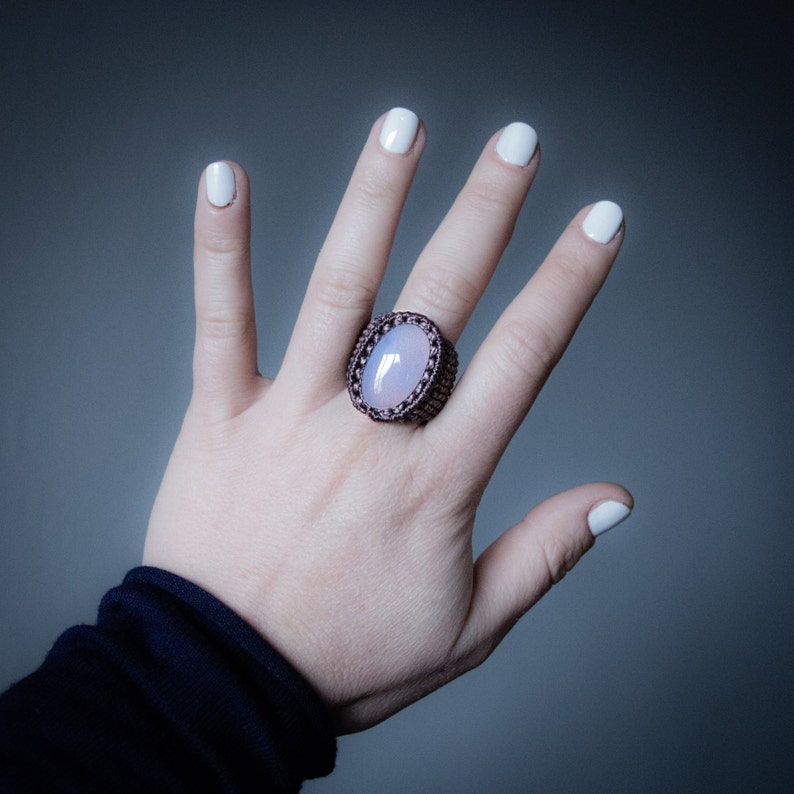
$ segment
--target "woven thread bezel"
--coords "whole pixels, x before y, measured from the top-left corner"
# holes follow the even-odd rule
[[[376,421],[424,424],[437,415],[451,394],[457,372],[458,356],[452,344],[442,336],[436,325],[428,318],[421,314],[410,312],[389,312],[373,319],[362,332],[356,344],[348,366],[347,376],[348,392],[355,408]],[[361,381],[364,369],[374,348],[387,333],[399,325],[408,323],[419,326],[428,337],[430,348],[427,366],[415,389],[405,400],[392,408],[376,409],[369,405],[363,397]]]

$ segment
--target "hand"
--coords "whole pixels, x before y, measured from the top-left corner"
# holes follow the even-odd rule
[[[590,484],[559,494],[539,505],[472,562],[471,541],[476,509],[496,464],[607,275],[624,235],[622,217],[615,204],[585,208],[574,218],[540,268],[495,324],[439,415],[424,426],[377,423],[353,408],[346,390],[346,366],[358,335],[370,317],[405,198],[426,141],[425,129],[410,112],[391,113],[374,124],[315,267],[280,371],[272,381],[259,375],[249,251],[249,180],[237,164],[213,164],[201,178],[195,220],[195,290],[197,319],[193,396],[152,514],[143,562],[167,569],[204,587],[246,619],[305,676],[332,711],[340,734],[371,726],[484,660],[521,615],[574,565],[600,531],[628,514],[632,496],[614,483]],[[427,314],[453,343],[458,339],[504,249],[540,161],[533,130],[525,125],[512,125],[489,141],[455,203],[413,268],[395,308]]]

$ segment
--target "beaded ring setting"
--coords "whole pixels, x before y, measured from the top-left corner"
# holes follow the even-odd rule
[[[360,411],[376,421],[412,423],[424,424],[438,414],[450,396],[457,372],[458,357],[453,345],[443,337],[435,324],[423,315],[411,312],[390,312],[374,318],[361,333],[349,362],[347,374],[348,391],[353,405]]]

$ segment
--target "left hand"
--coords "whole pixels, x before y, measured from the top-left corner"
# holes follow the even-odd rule
[[[350,405],[345,380],[347,363],[358,334],[370,318],[404,200],[425,143],[425,129],[420,123],[405,146],[391,146],[381,117],[370,134],[313,273],[282,368],[272,380],[259,376],[249,254],[250,220],[248,179],[237,164],[217,167],[234,181],[229,203],[219,207],[208,201],[206,173],[200,182],[195,221],[195,283],[197,319],[193,397],[151,517],[143,561],[189,578],[235,609],[303,674],[332,710],[340,733],[369,727],[484,660],[521,615],[570,569],[594,541],[588,517],[601,503],[628,512],[632,496],[617,484],[595,483],[562,493],[540,504],[473,562],[471,542],[476,510],[494,468],[607,275],[625,234],[621,219],[600,241],[583,230],[592,208],[578,212],[540,268],[495,324],[438,417],[425,426],[375,423]],[[429,315],[452,343],[458,339],[504,250],[539,163],[539,149],[526,146],[518,159],[499,133],[490,140],[455,203],[417,262],[395,307]]]

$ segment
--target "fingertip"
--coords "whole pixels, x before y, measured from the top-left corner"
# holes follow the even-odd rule
[[[602,494],[598,500],[592,503],[587,512],[586,523],[591,534],[595,538],[613,529],[630,517],[634,508],[634,500],[632,494],[622,486],[612,485],[611,489],[612,493]]]
[[[589,207],[586,214],[581,223],[581,228],[585,235],[595,242],[605,245],[611,242],[623,233],[624,225],[624,214],[620,205],[610,200],[603,200],[597,202]]]
[[[629,517],[632,511],[631,508],[621,502],[612,500],[608,500],[603,502],[591,509],[587,516],[587,521],[588,527],[593,537],[597,537],[602,534],[612,529]]]
[[[239,164],[226,160],[219,160],[211,163],[202,171],[199,183],[198,201],[199,207],[203,206],[216,213],[239,205],[248,193],[248,181],[246,172]]]
[[[501,160],[510,165],[515,165],[523,168],[528,166],[539,153],[538,135],[534,128],[523,122],[512,122],[501,131],[494,147]]]
[[[247,174],[241,166],[229,160],[219,160],[209,164],[203,171],[199,181],[195,217],[195,227],[196,257],[201,258],[203,252],[212,255],[229,251],[239,251],[247,247],[250,234],[250,192]]]
[[[403,155],[409,152],[416,144],[422,124],[417,114],[405,107],[394,107],[381,118],[378,139],[381,146],[387,153]]]
[[[223,161],[217,161],[206,167],[205,178],[206,198],[214,207],[221,208],[228,206],[233,202],[236,190],[235,185],[234,171],[229,164]]]

